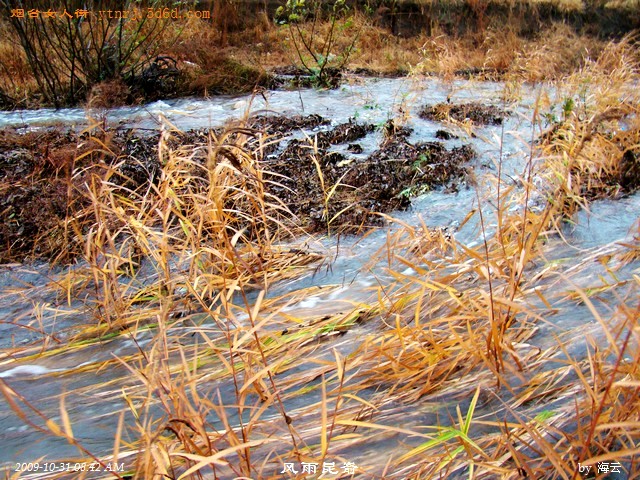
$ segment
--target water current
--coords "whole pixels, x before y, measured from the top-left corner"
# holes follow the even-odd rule
[[[115,361],[97,372],[90,366],[132,354],[151,340],[152,332],[138,332],[136,342],[120,337],[69,352],[54,350],[61,334],[88,316],[80,302],[67,303],[46,286],[62,279],[68,271],[64,268],[37,263],[0,266],[0,378],[45,416],[59,422],[62,397],[76,436],[88,450],[98,455],[113,452],[113,440],[118,427],[119,412],[127,410],[120,393],[132,383],[125,368]],[[168,122],[181,129],[216,127],[249,111],[289,115],[314,113],[330,119],[334,126],[350,119],[382,125],[387,119],[402,116],[414,130],[409,141],[436,141],[435,132],[444,125],[417,117],[421,106],[450,100],[457,103],[471,101],[502,106],[504,83],[395,79],[357,79],[335,90],[270,91],[258,96],[191,98],[158,101],[144,106],[89,112],[79,109],[17,111],[0,113],[0,127],[37,128],[57,123],[83,129],[89,115],[112,124],[144,129],[158,129]],[[286,306],[286,312],[334,313],[370,296],[370,288],[384,279],[384,269],[365,267],[372,253],[384,247],[391,225],[361,238],[316,238],[313,246],[331,257],[330,268],[323,268],[294,281],[285,281],[273,286],[268,295],[274,296],[305,287],[329,285],[333,287]],[[503,160],[503,175],[515,178],[522,174],[531,147],[533,113],[539,87],[523,86],[519,100],[506,105],[511,112],[503,126],[476,127],[474,136],[454,127],[446,127],[461,137],[446,142],[448,148],[468,143],[479,153],[473,164],[480,186],[485,175],[495,175],[500,154]],[[551,241],[544,247],[548,261],[580,263],[612,249],[616,242],[627,241],[640,212],[640,195],[595,202],[589,212],[581,212],[562,240]],[[17,462],[50,461],[78,456],[77,449],[62,439],[44,434],[26,424],[5,401],[0,401],[0,464],[10,473]],[[409,210],[392,214],[396,219],[414,226],[423,220],[429,227],[457,226],[477,204],[475,189],[462,187],[457,192],[433,191],[415,198]],[[553,318],[553,325],[545,325],[533,341],[542,349],[558,335],[578,327],[596,331],[597,325],[587,307],[576,307]],[[388,441],[380,441],[352,454],[354,462],[364,465],[379,461],[377,457],[391,447]],[[408,410],[396,419],[399,425],[409,428],[434,421],[429,408]],[[474,247],[481,241],[477,223],[469,222],[454,234],[459,242]],[[352,329],[336,347],[346,355],[354,349],[367,327],[362,325]],[[582,269],[573,282],[586,286],[601,274],[596,261],[593,267]],[[381,135],[377,130],[361,141],[365,155],[375,150]],[[576,338],[568,353],[584,355],[584,339]],[[301,407],[296,402],[317,402],[314,395],[293,400],[290,409]],[[618,274],[629,279],[639,267],[635,264]],[[217,386],[223,396],[233,386],[222,384]],[[133,422],[130,412],[125,415],[125,422]],[[86,373],[79,367],[87,365]]]

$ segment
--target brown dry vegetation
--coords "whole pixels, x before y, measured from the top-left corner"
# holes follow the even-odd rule
[[[639,300],[640,222],[628,243],[606,245],[580,257],[547,258],[547,245],[560,244],[566,220],[598,198],[616,198],[639,188],[640,154],[640,59],[634,38],[606,44],[572,35],[560,25],[529,41],[487,30],[496,40],[469,43],[468,52],[443,35],[427,39],[415,71],[452,74],[461,69],[496,69],[513,82],[507,85],[512,95],[520,81],[562,76],[552,96],[540,98],[534,113],[540,139],[532,145],[527,169],[516,180],[502,176],[500,157],[490,188],[477,188],[477,207],[464,221],[479,223],[480,243],[473,247],[456,240],[452,232],[398,223],[370,264],[386,266],[370,297],[337,305],[327,312],[291,311],[290,305],[339,286],[299,288],[275,298],[266,295],[277,280],[301,278],[324,257],[304,245],[284,245],[298,231],[291,211],[301,200],[274,194],[288,182],[276,166],[262,161],[265,150],[287,129],[269,131],[264,118],[252,126],[233,124],[220,131],[191,133],[191,138],[169,129],[152,142],[156,162],[134,156],[136,139],[119,139],[95,125],[79,139],[41,132],[26,138],[4,131],[5,141],[21,148],[2,165],[2,192],[14,185],[57,198],[83,187],[77,209],[36,233],[32,252],[55,236],[57,252],[75,252],[83,262],[46,287],[59,295],[61,306],[81,303],[87,322],[33,344],[3,351],[7,363],[50,359],[122,339],[136,340],[151,331],[153,341],[129,355],[72,368],[59,375],[118,369],[123,388],[104,385],[130,415],[131,423],[119,422],[111,457],[78,440],[66,408],[80,396],[85,406],[90,393],[80,387],[58,397],[60,416],[51,419],[2,379],[0,389],[13,411],[30,427],[75,445],[82,460],[101,462],[122,461],[128,467],[118,478],[278,478],[284,462],[345,462],[354,451],[374,451],[357,475],[364,478],[578,478],[578,467],[617,461],[627,478],[640,478],[640,359]],[[299,147],[321,200],[319,218],[327,223],[343,210],[337,191],[348,175],[322,154],[322,142],[350,139],[349,126]],[[592,321],[560,334],[556,330],[556,317],[578,312]],[[414,163],[417,151],[394,129],[389,144]],[[217,57],[184,45],[180,60],[215,64]],[[455,110],[444,104],[442,120],[456,124]],[[264,23],[252,35],[283,35]],[[231,44],[238,41],[230,32],[207,40]],[[587,336],[585,352],[576,354],[572,341]],[[361,31],[361,42],[375,38],[376,26]],[[153,271],[149,278],[138,278],[143,262]],[[400,49],[388,52],[404,68]],[[533,196],[543,199],[536,209],[530,206]],[[214,88],[208,81],[194,88]]]
[[[568,218],[579,208],[587,208],[590,201],[597,198],[616,197],[622,193],[635,190],[640,186],[639,168],[640,154],[640,129],[637,91],[633,79],[637,78],[640,53],[631,40],[607,46],[598,60],[588,64],[565,79],[559,86],[555,99],[545,99],[546,104],[542,108],[548,110],[545,118],[548,129],[541,137],[540,144],[548,171],[546,175],[548,184],[553,187],[547,194],[549,199],[558,198],[565,203],[559,207]],[[550,105],[555,102],[560,108],[550,109]]]
[[[512,78],[528,81],[537,81],[558,79],[584,64],[586,58],[596,58],[606,42],[593,36],[576,33],[572,27],[558,23],[546,26],[534,34],[523,36],[516,27],[490,27],[481,32],[459,36],[451,35],[433,28],[430,36],[424,33],[408,36],[395,36],[363,13],[355,13],[352,24],[337,38],[333,51],[337,54],[345,51],[357,36],[347,67],[353,71],[387,75],[402,75],[410,72],[451,77],[456,75],[488,77],[493,79]],[[285,26],[264,26],[258,33],[241,31],[228,35],[226,44],[221,49],[216,31],[209,30],[199,31],[204,25],[198,25],[179,42],[180,58],[199,64],[204,72],[214,70],[221,57],[229,58],[246,65],[259,65],[268,71],[287,65],[299,65],[299,60],[292,44],[291,33]],[[317,27],[317,35],[324,39],[330,27],[326,22]],[[198,57],[201,50],[210,57]]]
[[[284,462],[346,462],[352,453],[392,439],[398,443],[381,464],[381,451],[360,466],[359,477],[386,478],[575,478],[580,467],[615,461],[629,478],[638,478],[640,358],[638,278],[632,274],[640,258],[640,227],[630,243],[607,245],[572,263],[547,259],[545,244],[559,242],[563,219],[601,195],[614,195],[622,177],[612,176],[630,156],[637,160],[638,59],[630,42],[608,46],[603,57],[560,84],[558,103],[576,94],[583,101],[554,119],[541,116],[550,107],[542,101],[535,120],[548,129],[533,150],[519,189],[497,172],[493,189],[478,189],[478,207],[465,221],[478,220],[482,242],[475,248],[456,241],[450,232],[399,223],[371,264],[385,264],[388,276],[369,299],[321,313],[296,313],[285,308],[320,291],[317,287],[298,289],[279,297],[266,298],[270,284],[285,278],[297,278],[322,257],[306,248],[284,247],[278,242],[289,233],[287,207],[264,188],[270,171],[263,169],[253,130],[232,127],[210,135],[205,145],[185,146],[171,139],[181,134],[166,132],[157,143],[163,165],[156,182],[139,191],[117,179],[115,166],[90,175],[87,214],[67,221],[84,250],[84,265],[49,286],[65,299],[82,299],[93,320],[75,328],[62,344],[47,347],[49,359],[123,337],[134,339],[144,331],[153,331],[154,339],[144,350],[124,358],[78,367],[77,373],[121,366],[120,377],[128,382],[118,397],[132,415],[132,424],[120,423],[112,457],[97,454],[75,437],[66,409],[78,392],[68,391],[60,402],[61,420],[46,417],[3,380],[0,387],[12,408],[28,425],[77,445],[82,458],[105,463],[119,458],[133,478],[279,477]],[[554,338],[554,316],[579,311],[591,314],[585,355],[573,354],[572,339],[585,336],[585,324]],[[444,398],[453,405],[427,424],[406,420],[441,405]],[[12,348],[12,358],[39,358],[41,345]],[[153,259],[154,277],[142,284],[136,275],[143,259]],[[534,194],[550,199],[540,209],[526,207]],[[550,338],[544,342],[539,332],[546,329]],[[497,226],[493,234],[484,227],[490,223]],[[224,395],[215,386],[229,385]],[[588,277],[595,264],[599,275]],[[350,343],[348,356],[339,352]]]
[[[485,10],[468,9],[463,2],[449,6],[421,6],[409,30],[410,34],[397,35],[387,7],[369,11],[358,7],[348,11],[333,40],[329,53],[340,58],[348,49],[350,53],[345,66],[355,71],[379,74],[405,74],[409,72],[440,75],[448,78],[459,75],[531,81],[557,79],[580,67],[589,58],[597,58],[606,42],[595,34],[599,27],[586,22],[582,30],[561,16],[567,13],[544,14],[546,7],[530,3],[518,4],[518,15],[504,16],[502,9],[494,12],[481,2]],[[138,77],[107,79],[107,86],[97,86],[87,78],[86,100],[91,103],[138,102],[162,96],[197,94],[201,95],[250,91],[257,86],[274,86],[269,73],[280,67],[300,64],[300,57],[294,46],[293,32],[285,25],[277,26],[265,11],[247,13],[231,2],[214,2],[212,20],[171,21],[164,27],[160,36],[154,37],[148,58],[139,58]],[[45,98],[7,21],[3,19],[0,23],[0,102],[5,108],[32,106],[51,101]],[[142,81],[143,70],[151,66],[156,54],[175,59],[179,77],[176,82],[171,74],[152,82]],[[320,20],[317,24],[307,23],[300,26],[302,33],[313,33],[321,42],[327,38],[332,23]],[[484,19],[479,25],[477,16],[482,14]]]

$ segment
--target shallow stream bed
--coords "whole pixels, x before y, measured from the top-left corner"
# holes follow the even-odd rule
[[[505,86],[499,83],[395,79],[356,79],[336,90],[320,91],[309,90],[265,92],[264,96],[169,100],[138,107],[88,113],[81,109],[28,111],[0,113],[0,127],[38,128],[55,122],[82,128],[89,114],[110,124],[145,129],[165,128],[168,123],[182,130],[217,127],[248,112],[275,113],[288,116],[319,114],[336,125],[353,119],[381,127],[392,118],[413,128],[409,141],[437,142],[436,132],[443,129],[459,137],[443,141],[448,149],[468,143],[478,153],[471,165],[475,179],[461,179],[454,189],[439,189],[414,197],[408,210],[394,213],[386,225],[363,236],[317,236],[297,242],[326,256],[326,262],[300,277],[270,285],[266,299],[289,295],[290,301],[280,306],[275,329],[291,319],[336,315],[375,301],[378,287],[396,281],[384,260],[390,237],[403,226],[447,229],[462,246],[477,247],[483,241],[477,216],[465,223],[466,214],[478,207],[478,198],[486,203],[486,232],[495,228],[490,177],[495,176],[501,160],[503,176],[517,185],[524,173],[531,146],[533,113],[538,89],[524,86],[519,101],[506,104],[501,100]],[[75,438],[93,455],[101,457],[112,453],[122,411],[125,425],[132,427],[136,423],[122,392],[135,393],[138,383],[124,364],[131,361],[152,342],[153,328],[140,328],[134,336],[128,334],[60,349],[75,325],[86,323],[93,314],[79,298],[70,302],[50,285],[62,283],[74,267],[51,267],[45,263],[0,265],[0,380],[23,398],[15,399],[35,425],[41,426],[47,417],[62,425],[61,405],[63,401]],[[609,272],[598,259],[616,252],[620,242],[631,242],[640,210],[640,194],[620,199],[594,202],[590,212],[581,212],[564,232],[564,239],[552,235],[543,249],[547,263],[540,262],[531,269],[558,268],[559,276],[586,290],[598,284]],[[62,438],[49,435],[25,423],[7,401],[0,401],[0,464],[10,476],[19,462],[50,462],[88,457]],[[539,288],[558,291],[553,307],[557,309],[522,348],[532,351],[550,349],[558,338],[572,338],[563,355],[585,357],[590,335],[597,339],[602,334],[589,306],[561,295],[563,290],[546,277]],[[383,404],[374,419],[379,423],[410,429],[447,423],[457,405],[466,413],[470,400],[468,384],[460,388],[461,395],[430,396],[428,402]],[[374,437],[366,445],[346,446],[338,455],[360,467],[357,478],[381,478],[388,458],[419,440],[390,434]],[[508,109],[503,124],[469,127],[420,118],[419,112],[424,106],[449,102],[456,103],[477,102]],[[334,350],[347,357],[357,350],[364,337],[384,327],[379,323],[357,323],[342,334],[322,342],[314,354],[318,359],[332,360]],[[307,395],[292,396],[284,401],[288,415],[314,422],[313,405],[322,400],[319,388],[312,388]],[[482,398],[474,417],[483,420],[508,417],[499,397],[510,395],[506,388],[498,388]],[[216,378],[214,366],[210,380],[201,386],[204,394],[233,397],[233,384]],[[383,135],[380,127],[359,141],[365,153],[373,151]],[[617,281],[633,281],[640,267],[638,260],[617,271]],[[605,314],[610,297],[603,291],[594,308]],[[21,478],[45,478],[51,475],[43,471],[24,473]],[[401,270],[404,281],[421,273],[408,267]],[[134,429],[124,429],[123,440],[135,441]],[[206,328],[215,337],[218,325],[203,323],[197,328]],[[190,324],[183,323],[182,338],[188,344]],[[375,399],[375,390],[359,392],[363,398]],[[541,206],[542,198],[531,198],[531,209]],[[227,419],[234,424],[241,420],[231,411]],[[219,430],[225,428],[221,421],[210,420]],[[239,310],[234,321],[247,321]],[[373,253],[379,252],[380,261],[371,263]],[[296,298],[295,292],[306,288],[303,298]],[[285,375],[305,375],[294,368]],[[307,384],[318,386],[317,377]],[[257,292],[247,299],[256,302]]]

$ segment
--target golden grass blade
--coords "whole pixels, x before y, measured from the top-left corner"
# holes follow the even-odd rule
[[[181,452],[173,452],[169,453],[170,458],[176,456],[186,458],[190,460],[198,462],[179,476],[177,480],[182,480],[188,478],[192,474],[208,466],[215,465],[227,465],[228,461],[224,458],[246,448],[258,446],[274,442],[274,439],[265,439],[261,440],[255,440],[241,443],[217,452],[213,455],[207,457]]]
[[[327,404],[326,381],[323,373],[321,384],[321,400],[320,423],[321,429],[320,434],[321,458],[326,458],[328,452],[328,448],[329,440],[327,437]]]
[[[74,439],[74,435],[68,413],[65,406],[65,399],[66,395],[63,393],[60,397],[60,408],[61,418],[65,434],[68,439]]]

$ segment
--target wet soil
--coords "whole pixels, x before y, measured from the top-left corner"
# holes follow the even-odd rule
[[[0,259],[4,262],[14,257],[30,253],[36,256],[56,248],[48,234],[57,228],[60,219],[66,217],[69,192],[65,178],[72,167],[64,163],[64,156],[71,158],[76,157],[77,143],[72,135],[56,130],[22,135],[10,130],[5,130],[0,133]]]
[[[103,178],[109,171],[113,182],[134,190],[148,184],[160,167],[158,159],[146,154],[153,148],[157,148],[157,140],[143,139],[128,132],[105,132],[100,136],[79,135],[72,131],[58,128],[50,128],[42,131],[23,133],[15,129],[0,130],[0,263],[26,259],[41,258],[68,260],[75,253],[67,250],[74,233],[72,227],[67,220],[76,218],[80,223],[88,213],[87,209],[90,205],[86,185],[90,184],[95,176]],[[135,159],[145,157],[144,163]]]
[[[441,130],[437,130],[435,134],[436,138],[443,140],[445,140],[458,139],[459,137],[445,130],[439,129]]]
[[[621,162],[621,171],[620,186],[626,191],[634,191],[640,188],[640,151],[627,150],[623,155]]]
[[[465,165],[475,154],[468,145],[448,150],[441,142],[412,143],[408,140],[411,130],[389,122],[377,133],[373,125],[352,121],[331,127],[328,120],[317,115],[287,117],[277,116],[252,118],[247,124],[253,136],[248,146],[257,147],[259,137],[278,140],[262,151],[262,160],[268,193],[279,198],[297,218],[297,222],[310,232],[337,232],[356,233],[384,223],[380,214],[407,208],[415,194],[442,185],[450,184],[465,175]],[[154,182],[162,168],[157,154],[159,135],[124,129],[102,132],[97,138],[53,128],[35,133],[22,133],[14,128],[0,131],[0,262],[39,258],[66,261],[73,259],[73,251],[67,247],[73,234],[68,219],[90,219],[91,211],[86,186],[95,175],[101,178],[108,174],[111,181],[133,192]],[[178,134],[170,142],[171,146],[209,144],[209,131],[197,130]],[[368,136],[366,142],[378,142],[377,149],[368,156],[362,154],[362,146],[356,142]]]
[[[274,116],[259,116],[251,118],[248,126],[257,130],[265,132],[270,135],[284,135],[296,130],[304,129],[308,130],[321,126],[329,125],[331,121],[319,115],[313,114],[306,116],[302,116],[298,115],[290,117],[273,115]]]
[[[475,125],[501,125],[505,116],[509,114],[502,109],[491,105],[484,105],[477,103],[456,104],[446,103],[439,103],[435,105],[427,105],[420,111],[419,116],[425,119],[437,121],[445,121],[451,119],[462,122],[468,119],[472,121]]]

